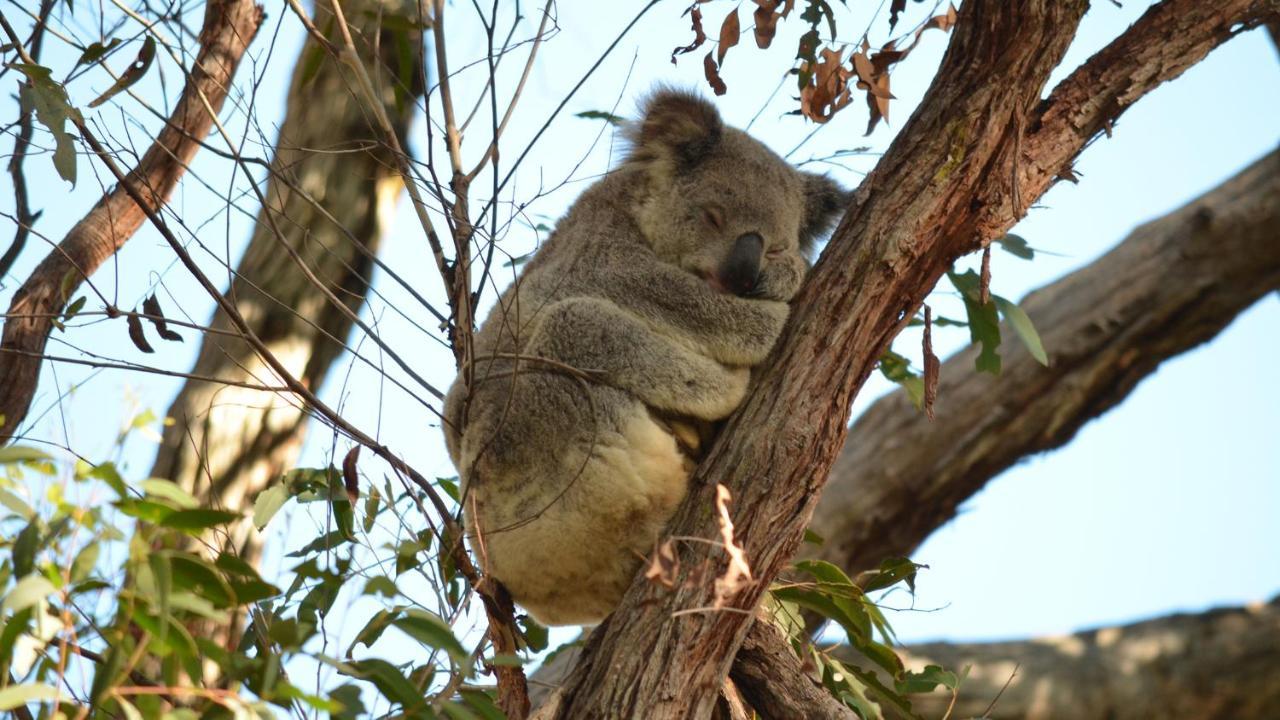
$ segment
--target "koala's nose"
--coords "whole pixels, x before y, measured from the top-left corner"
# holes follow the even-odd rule
[[[734,294],[741,296],[752,294],[759,281],[764,244],[762,237],[756,233],[745,233],[736,239],[730,252],[721,265],[718,275],[725,288]]]

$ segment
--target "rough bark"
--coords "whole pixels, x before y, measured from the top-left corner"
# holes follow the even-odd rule
[[[716,538],[714,503],[717,482],[733,492],[733,520],[756,579],[717,607],[714,578],[724,560],[699,542],[680,545],[680,584],[669,593],[637,577],[618,610],[594,632],[562,694],[554,717],[706,717],[752,618],[751,608],[797,548],[828,472],[844,438],[850,403],[886,346],[955,257],[1004,232],[1051,185],[1090,138],[1146,91],[1181,72],[1242,27],[1272,18],[1277,11],[1266,2],[1239,0],[1206,6],[1191,0],[1170,0],[1159,5],[1064,82],[1045,103],[1037,103],[1048,73],[1061,58],[1087,5],[1083,2],[965,3],[953,39],[926,99],[864,184],[794,306],[791,322],[752,395],[729,423],[694,477],[690,493],[671,524],[671,535]]]
[[[283,122],[257,223],[226,295],[269,349],[308,389],[317,390],[341,351],[366,295],[379,239],[403,185],[392,157],[355,87],[350,71],[309,37],[296,63]],[[175,423],[167,427],[151,475],[174,480],[200,498],[203,506],[242,509],[271,480],[293,465],[302,446],[308,415],[292,395],[189,379],[167,411]],[[382,17],[402,4],[388,0],[361,0],[342,3],[371,75],[383,81],[379,91],[396,133],[404,137],[421,95],[421,34],[383,31]],[[218,310],[210,323],[215,332],[204,335],[193,375],[279,386],[274,373],[248,343],[238,337],[226,314]],[[255,562],[261,546],[247,521],[233,528],[228,543],[248,561]],[[326,289],[345,303],[341,308],[302,273],[284,245],[294,249]],[[316,26],[337,37],[327,3],[316,3]],[[404,68],[400,59],[406,41],[417,61]]]
[[[885,557],[908,555],[938,527],[954,516],[958,505],[998,474],[1028,455],[1065,445],[1085,423],[1117,405],[1164,361],[1211,339],[1244,310],[1280,283],[1280,153],[1275,150],[1221,185],[1170,214],[1139,227],[1117,247],[1088,266],[1030,294],[1021,304],[1040,332],[1051,365],[1043,367],[1017,342],[1002,345],[1004,367],[999,378],[973,371],[977,348],[968,348],[942,364],[935,417],[931,423],[899,392],[875,402],[852,426],[849,443],[837,461],[810,527],[827,541],[814,553],[853,574],[874,568]]]
[[[5,320],[0,350],[0,443],[9,441],[26,416],[37,387],[43,353],[55,320],[81,284],[132,237],[148,215],[120,185],[110,191],[81,219],[35,269],[13,297]],[[263,9],[249,0],[210,0],[206,5],[197,54],[181,94],[163,129],[128,176],[151,211],[158,210],[172,193],[214,122],[204,102],[216,113],[221,109],[238,65],[263,20]]]
[[[855,573],[872,568],[884,557],[910,554],[936,527],[952,517],[956,505],[1005,467],[1030,453],[1065,444],[1079,426],[1118,403],[1162,362],[1209,339],[1268,290],[1280,284],[1280,153],[1275,151],[1185,206],[1136,230],[1105,257],[1031,294],[1022,304],[1038,327],[1053,362],[1046,369],[1014,342],[1004,347],[1004,370],[999,379],[973,371],[976,347],[961,352],[942,365],[936,420],[930,422],[899,392],[875,402],[852,426],[848,443],[835,464],[810,526],[827,540],[815,554]],[[753,625],[730,674],[754,706],[758,694],[779,687],[740,669],[753,646],[773,656],[790,649]],[[535,689],[559,686],[576,654],[562,653],[552,667],[541,669],[533,677]],[[981,400],[988,396],[1002,399],[994,412]],[[1188,297],[1207,294],[1208,300],[1188,307]],[[786,667],[776,659],[757,666]],[[1142,358],[1120,363],[1120,357]]]
[[[852,720],[858,716],[810,677],[781,631],[766,622],[755,622],[752,626],[738,652],[729,675],[748,704],[763,718],[781,720],[788,718],[806,718],[810,720]]]
[[[1200,614],[1178,614],[1121,626],[1096,629],[1070,635],[1011,642],[979,643],[930,643],[911,646],[904,653],[908,666],[918,670],[931,663],[952,669],[971,668],[960,689],[952,717],[980,717],[995,700],[992,717],[1031,720],[1075,720],[1180,717],[1262,720],[1273,718],[1280,703],[1280,597],[1269,603],[1213,610]],[[950,693],[938,692],[912,698],[913,707],[926,717],[940,717],[950,702]]]

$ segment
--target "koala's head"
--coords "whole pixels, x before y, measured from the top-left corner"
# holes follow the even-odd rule
[[[725,126],[713,104],[690,92],[660,88],[644,105],[643,118],[630,129],[632,148],[626,163],[643,170],[648,183],[634,212],[642,232],[660,258],[698,275],[718,290],[744,296],[789,300],[800,286],[814,244],[848,204],[849,194],[825,176],[800,171],[744,132]]]

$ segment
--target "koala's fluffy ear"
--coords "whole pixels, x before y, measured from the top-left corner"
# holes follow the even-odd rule
[[[833,225],[849,207],[852,201],[852,194],[827,176],[804,172],[804,187],[805,211],[800,234],[800,242],[802,253],[810,256],[818,238],[830,231]]]
[[[668,161],[679,167],[688,167],[696,164],[714,149],[723,134],[723,121],[714,105],[691,91],[660,87],[643,104],[642,119],[630,127],[628,134],[633,145],[627,161],[641,162]]]

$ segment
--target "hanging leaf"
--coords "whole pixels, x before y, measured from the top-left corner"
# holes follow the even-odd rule
[[[724,95],[727,91],[727,87],[720,76],[715,62],[712,57],[712,53],[708,52],[704,59],[704,74],[706,79],[716,95],[719,96]]]
[[[143,310],[161,338],[170,341],[183,342],[183,338],[177,333],[168,329],[164,314],[155,295],[153,294],[143,300]]]
[[[88,107],[95,108],[103,104],[119,93],[137,83],[146,73],[154,60],[156,44],[154,38],[149,35],[145,38],[143,45],[133,63],[125,70],[111,87],[98,97],[89,103]]]
[[[65,131],[66,120],[78,121],[81,115],[71,104],[65,89],[61,84],[53,80],[51,70],[43,66],[19,63],[12,66],[27,77],[28,83],[20,87],[20,98],[23,105],[33,109],[38,120],[52,135],[56,145],[52,160],[59,176],[74,186],[76,181],[76,156],[73,136]]]
[[[692,29],[695,34],[694,40],[690,44],[673,49],[671,57],[671,64],[676,64],[678,55],[686,54],[692,52],[702,46],[706,42],[707,37],[702,24],[702,15],[700,10],[694,5],[690,10],[692,25]]]
[[[1001,359],[997,351],[1001,341],[997,309],[994,302],[989,301],[983,304],[980,300],[980,278],[977,273],[970,270],[962,274],[948,271],[948,276],[954,287],[961,293],[968,318],[971,340],[980,344],[980,353],[975,362],[976,370],[998,375],[1001,369]]]
[[[722,68],[725,55],[729,49],[738,44],[740,37],[740,23],[736,7],[725,16],[720,30],[717,51],[717,65]]]
[[[122,42],[119,38],[111,38],[106,45],[99,42],[95,42],[86,47],[80,57],[77,61],[75,67],[77,68],[83,65],[90,65],[96,63]]]
[[[777,10],[781,4],[781,0],[755,0],[758,7],[753,13],[754,35],[758,48],[767,50],[776,34],[778,21],[783,17]]]
[[[619,126],[623,124],[624,118],[614,114],[604,111],[596,110],[589,110],[575,114],[575,117],[586,119],[593,119],[604,120],[609,124],[615,126]],[[515,265],[514,260],[508,266]]]
[[[154,349],[149,344],[145,336],[141,322],[137,313],[128,313],[126,317],[129,338],[138,349],[145,353],[154,353]]]
[[[1041,365],[1048,366],[1049,362],[1040,338],[1029,316],[1016,304],[1002,297],[993,295],[992,298],[1000,313],[1013,329],[1032,355]]]

